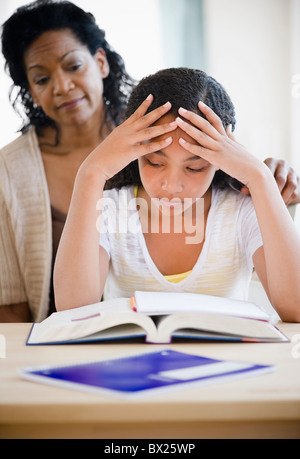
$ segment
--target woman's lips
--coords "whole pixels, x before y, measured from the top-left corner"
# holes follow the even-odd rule
[[[70,101],[66,102],[62,104],[57,108],[60,110],[71,110],[78,107],[83,100],[83,98],[78,98]]]

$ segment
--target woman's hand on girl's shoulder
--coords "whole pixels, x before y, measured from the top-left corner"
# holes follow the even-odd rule
[[[289,164],[286,160],[280,160],[273,158],[267,158],[264,162],[269,168],[273,174],[284,201],[286,205],[296,204],[300,203],[300,178],[293,168]]]
[[[273,174],[278,187],[284,201],[287,206],[300,203],[300,178],[292,167],[284,160],[280,160],[273,158],[268,158],[263,162],[266,164]],[[242,194],[248,195],[250,194],[249,190],[246,186],[241,189]]]

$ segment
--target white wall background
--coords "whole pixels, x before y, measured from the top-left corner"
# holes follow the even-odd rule
[[[236,136],[251,151],[262,159],[270,156],[287,159],[300,173],[300,0],[203,0],[205,25],[203,35],[205,40],[206,62],[203,69],[219,80],[228,91],[236,107],[238,121]],[[165,64],[162,42],[166,27],[161,20],[161,8],[163,0],[81,0],[74,0],[75,3],[96,16],[98,24],[106,30],[108,42],[124,57],[128,71],[137,79],[166,66],[173,65],[169,61]],[[16,137],[19,121],[8,103],[8,95],[9,79],[4,75],[3,62],[0,57],[0,147]],[[0,0],[0,24],[4,22],[17,7],[27,2],[23,0]],[[174,20],[173,15],[174,11],[170,11],[170,21]],[[173,42],[170,35],[168,46]],[[187,9],[189,0],[185,0]]]
[[[208,63],[208,71],[222,83],[232,97],[237,109],[237,134],[243,143],[254,153],[262,159],[268,156],[287,159],[300,173],[300,122],[299,113],[300,97],[293,96],[292,77],[300,73],[300,0],[294,0],[220,0],[205,0],[206,26],[206,40]]]
[[[292,90],[291,109],[291,162],[295,164],[298,172],[300,173],[300,0],[293,0],[290,11],[291,29],[291,46],[290,50],[291,54],[291,76]]]

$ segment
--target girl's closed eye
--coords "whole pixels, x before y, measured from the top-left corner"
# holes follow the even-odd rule
[[[194,168],[188,167],[186,168],[191,172],[203,172],[205,169],[205,167],[198,168]]]
[[[163,164],[161,162],[153,160],[151,160],[148,158],[146,158],[147,163],[151,166],[156,167],[162,166]]]
[[[187,165],[187,170],[191,172],[199,173],[204,172],[207,170],[210,165],[211,164],[206,161],[204,161],[201,157],[193,162],[189,163],[191,165]]]

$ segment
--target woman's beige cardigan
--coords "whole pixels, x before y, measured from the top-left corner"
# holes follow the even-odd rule
[[[35,130],[31,128],[27,133],[21,136],[0,151],[0,305],[16,304],[24,302],[28,302],[34,321],[39,322],[47,316],[52,262],[52,230],[50,201],[44,168]]]

